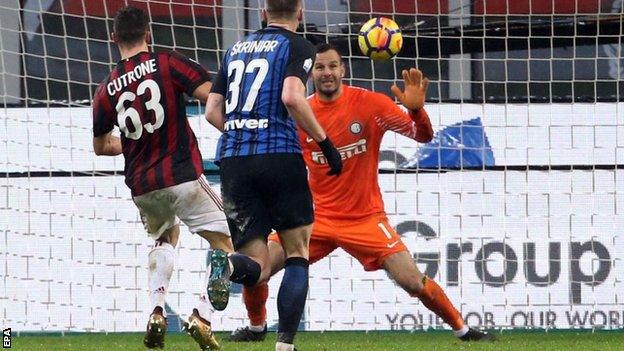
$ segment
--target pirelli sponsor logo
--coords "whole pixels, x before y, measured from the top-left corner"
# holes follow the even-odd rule
[[[365,153],[367,150],[367,139],[361,139],[357,141],[357,142],[337,148],[341,156],[342,160],[345,160],[353,157],[359,154]],[[315,151],[311,154],[313,163],[322,164],[326,164],[327,162],[326,158],[321,151]]]

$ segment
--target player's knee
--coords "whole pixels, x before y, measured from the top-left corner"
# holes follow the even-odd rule
[[[402,287],[410,296],[419,296],[422,291],[424,287],[422,280],[418,276],[414,275],[409,276],[405,277],[396,281],[398,285]]]
[[[163,232],[161,236],[156,240],[156,246],[158,246],[165,243],[170,245],[174,247],[176,246],[179,238],[179,227],[180,226],[176,225],[172,227]]]
[[[413,259],[407,251],[402,252],[391,255],[384,260],[384,268],[392,279],[408,293],[412,296],[418,296],[424,287],[423,280],[425,276],[414,263]]]
[[[408,293],[412,296],[416,296],[420,295],[423,290],[424,287],[421,281],[415,280],[417,281],[410,282],[410,283],[407,289],[406,289]]]

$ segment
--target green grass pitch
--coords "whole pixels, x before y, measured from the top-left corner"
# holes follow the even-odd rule
[[[361,350],[365,351],[390,350],[415,350],[422,351],[465,350],[533,350],[544,351],[553,350],[570,351],[574,350],[589,351],[624,351],[624,330],[592,333],[584,331],[553,331],[549,332],[537,331],[496,333],[498,340],[492,343],[463,343],[454,338],[450,332],[419,332],[415,333],[401,332],[324,332],[302,332],[297,335],[296,344],[299,351],[339,351]],[[63,336],[57,335],[26,335],[13,338],[12,348],[16,350],[44,350],[48,351],[93,350],[109,351],[114,350],[145,350],[142,344],[142,333],[120,333],[118,334],[72,334]],[[249,351],[274,350],[274,334],[270,333],[263,343],[232,343],[224,341],[226,334],[219,333],[223,351],[242,350]],[[168,333],[164,350],[198,350],[197,346],[188,336],[178,333]]]

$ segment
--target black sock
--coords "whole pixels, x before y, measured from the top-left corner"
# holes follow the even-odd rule
[[[230,281],[241,284],[245,286],[254,286],[258,281],[260,277],[261,272],[261,268],[259,264],[249,257],[245,255],[237,253],[235,253],[231,255],[230,254],[229,259],[233,267],[233,271],[230,277]]]
[[[306,300],[308,289],[308,272],[309,264],[308,260],[300,257],[293,257],[286,260],[285,265],[283,278],[279,290],[277,299],[279,319],[277,341],[290,344],[293,344],[294,338],[301,320]]]

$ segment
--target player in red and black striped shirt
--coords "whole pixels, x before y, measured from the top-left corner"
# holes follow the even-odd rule
[[[203,173],[202,160],[196,138],[187,120],[184,93],[205,101],[211,88],[208,72],[195,62],[174,51],[156,53],[141,50],[121,60],[104,82],[98,87],[94,100],[93,110],[94,136],[96,141],[108,141],[101,153],[96,149],[96,153],[105,155],[117,155],[122,149],[125,159],[126,183],[130,188],[134,196],[197,179]],[[115,125],[121,129],[121,145],[117,142],[117,138],[109,134]]]
[[[205,102],[211,89],[208,72],[197,63],[176,52],[156,53],[149,52],[149,20],[142,10],[132,7],[124,7],[115,16],[113,39],[118,45],[122,59],[108,77],[97,89],[93,104],[93,144],[96,155],[124,155],[126,184],[130,187],[134,201],[139,209],[147,231],[157,241],[149,255],[149,273],[148,280],[152,310],[144,342],[148,348],[163,347],[166,328],[165,297],[173,270],[176,243],[179,235],[179,220],[183,221],[192,233],[196,233],[209,241],[212,248],[232,252],[232,245],[220,198],[209,186],[203,174],[202,160],[195,136],[187,120],[185,109],[185,93]],[[205,296],[205,286],[203,286],[198,308],[194,309],[187,323],[187,330],[203,349],[219,347],[211,331],[209,320],[213,310]],[[121,139],[111,134],[115,125],[120,129]]]

